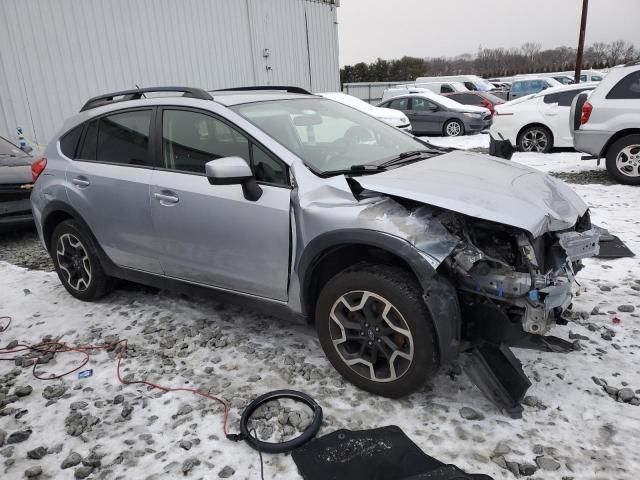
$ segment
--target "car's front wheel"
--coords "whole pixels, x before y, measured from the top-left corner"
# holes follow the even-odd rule
[[[624,137],[613,143],[607,152],[606,159],[606,165],[608,173],[617,181],[624,184],[635,185],[640,185],[640,135],[636,134],[632,134]]]
[[[461,136],[465,134],[465,130],[464,125],[460,120],[452,119],[446,122],[443,129],[444,136],[456,137],[454,136]]]
[[[373,393],[389,397],[400,397],[411,393],[421,387],[437,368],[438,358],[434,330],[428,311],[421,297],[421,289],[411,274],[399,268],[379,265],[364,265],[357,268],[348,269],[333,277],[323,288],[318,299],[315,316],[316,328],[323,350],[336,370],[349,381],[358,387]]]
[[[66,290],[73,296],[84,301],[92,301],[101,298],[110,290],[111,280],[105,273],[100,264],[98,255],[92,240],[79,223],[73,220],[66,220],[57,225],[52,234],[50,247],[52,260],[59,278]]]

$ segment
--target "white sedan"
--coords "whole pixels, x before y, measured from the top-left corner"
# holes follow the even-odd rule
[[[521,151],[532,151],[542,153],[547,153],[554,147],[573,147],[573,140],[570,130],[570,108],[573,98],[578,94],[584,91],[593,90],[597,83],[582,83],[550,88],[536,94],[530,95],[496,106],[490,133],[495,140],[508,140]]]
[[[378,107],[371,105],[356,97],[340,92],[317,93],[317,94],[329,99],[346,105],[368,114],[388,124],[408,132],[412,131],[411,123],[405,114],[400,111],[388,108]]]

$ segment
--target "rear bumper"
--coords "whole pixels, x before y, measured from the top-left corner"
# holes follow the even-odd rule
[[[33,215],[29,212],[28,214],[12,215],[4,216],[0,216],[0,232],[4,232],[16,229],[19,229],[28,227],[32,227],[34,223]]]
[[[603,150],[606,144],[613,134],[613,132],[582,130],[575,130],[573,133],[574,147],[577,151],[589,154],[599,159],[604,154]]]

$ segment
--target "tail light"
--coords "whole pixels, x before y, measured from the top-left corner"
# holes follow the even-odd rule
[[[582,125],[588,122],[593,109],[593,107],[590,103],[586,102],[585,102],[582,108],[581,116],[580,121],[580,125]]]
[[[32,163],[31,167],[32,177],[32,181],[35,183],[38,178],[45,169],[47,162],[46,158],[41,158]]]

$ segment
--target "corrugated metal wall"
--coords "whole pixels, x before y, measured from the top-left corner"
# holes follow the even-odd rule
[[[262,84],[281,84],[301,86],[316,91],[339,90],[337,20],[336,7],[329,2],[313,0],[0,0],[0,135],[14,137],[16,126],[23,126],[27,137],[41,144],[46,143],[61,125],[64,118],[76,113],[89,97],[102,93],[140,86],[171,85],[191,85],[209,89]],[[264,56],[265,49],[269,49],[269,56]]]

